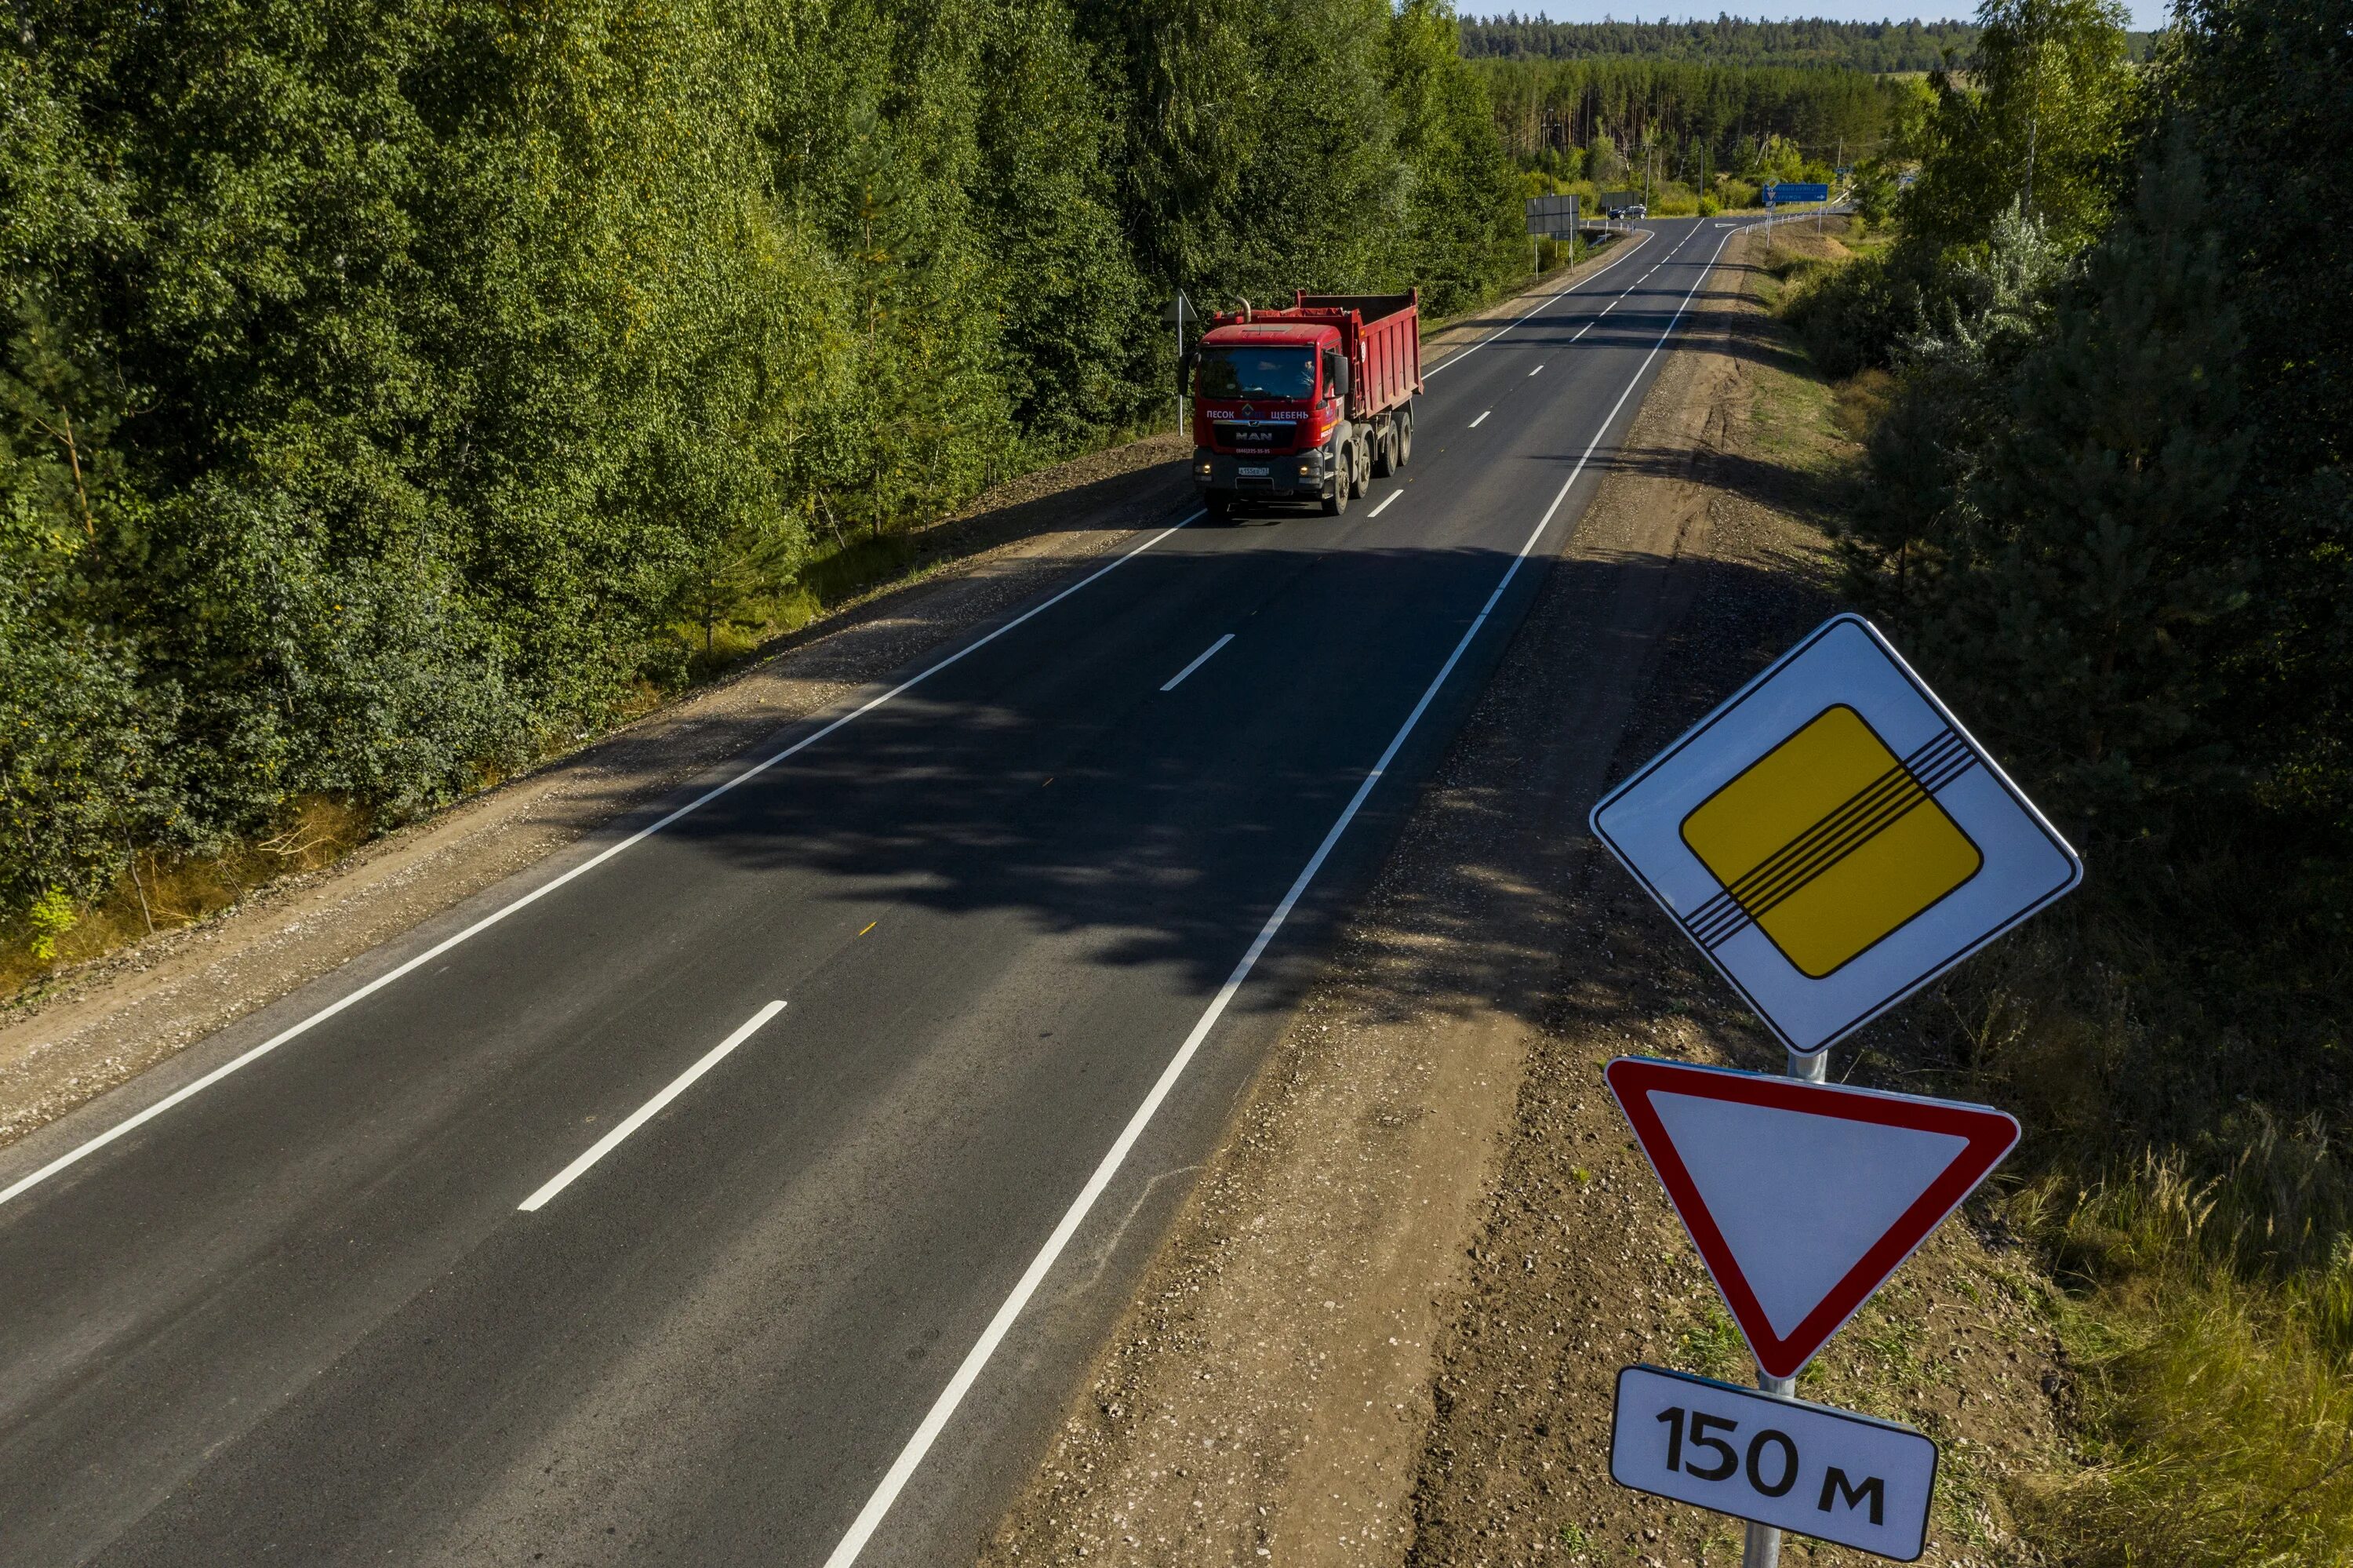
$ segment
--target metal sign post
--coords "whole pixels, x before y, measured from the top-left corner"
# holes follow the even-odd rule
[[[1749,1518],[1744,1527],[1743,1568],[1778,1568],[1782,1531],[1776,1525]],[[1791,1048],[1785,1053],[1785,1074],[1788,1077],[1815,1085],[1827,1082],[1828,1050],[1804,1054]],[[1758,1365],[1757,1387],[1768,1393],[1788,1397],[1795,1394],[1796,1376],[1774,1377]],[[1936,1449],[1929,1442],[1929,1479],[1933,1485]],[[1923,1541],[1925,1537],[1926,1499],[1924,1495],[1921,1506]],[[1920,1554],[1916,1550],[1905,1561]]]
[[[1540,238],[1559,238],[1565,232],[1571,243],[1570,261],[1575,260],[1575,242],[1578,230],[1579,198],[1575,195],[1564,196],[1555,195],[1527,198],[1525,205],[1526,228],[1530,237],[1537,272],[1541,270]]]

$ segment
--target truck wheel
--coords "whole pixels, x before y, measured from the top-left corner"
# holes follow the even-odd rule
[[[1396,427],[1393,423],[1377,434],[1373,447],[1372,471],[1376,477],[1388,477],[1398,468]]]
[[[1234,519],[1233,498],[1228,495],[1212,493],[1204,495],[1203,500],[1207,522],[1213,526],[1230,525]]]
[[[1412,413],[1409,406],[1398,412],[1396,420],[1396,449],[1394,458],[1394,466],[1400,469],[1409,461],[1412,447]]]
[[[1322,513],[1327,516],[1336,516],[1345,513],[1354,492],[1353,477],[1355,470],[1353,448],[1342,448],[1335,466],[1332,493],[1321,500]]]
[[[1354,465],[1352,469],[1352,497],[1363,497],[1369,482],[1370,456],[1366,449],[1360,447],[1356,450]]]

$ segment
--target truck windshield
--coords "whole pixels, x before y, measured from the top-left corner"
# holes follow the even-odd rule
[[[1206,347],[1200,352],[1198,395],[1206,398],[1309,398],[1316,387],[1314,350],[1303,347],[1267,346]]]

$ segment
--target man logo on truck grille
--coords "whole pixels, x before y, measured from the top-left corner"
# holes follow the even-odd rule
[[[1745,770],[1683,820],[1680,836],[1724,888],[1684,922],[1694,938],[1712,951],[1753,922],[1802,974],[1825,978],[1966,883],[1985,863],[1980,850],[1936,802],[1936,794],[1975,765],[1975,757],[1949,726],[1900,760],[1854,709],[1841,703],[1829,708]]]

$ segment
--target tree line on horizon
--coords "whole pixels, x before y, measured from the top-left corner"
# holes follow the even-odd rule
[[[1464,16],[1461,26],[1462,49],[1467,57],[1539,59],[1650,58],[1731,66],[1811,69],[1834,68],[1868,73],[1922,72],[1944,68],[1973,51],[1978,30],[1975,23],[1960,20],[1853,22],[1812,18],[1752,21],[1722,14],[1714,20],[1565,22],[1512,12],[1490,16]]]
[[[1657,173],[1697,185],[1712,171],[1799,179],[1801,167],[1828,168],[1877,151],[1918,90],[1916,85],[1852,71],[1722,65],[1659,58],[1485,58],[1472,60],[1493,102],[1506,148],[1524,165],[1567,179],[1590,178],[1607,183],[1641,163],[1641,148],[1655,148]]]
[[[1165,302],[1419,287],[1433,313],[1473,304],[1527,265],[1517,190],[1484,90],[1440,0],[846,0],[825,5],[697,0],[196,0],[164,7],[21,0],[0,49],[0,936],[55,927],[152,854],[189,854],[271,829],[297,801],[327,797],[396,822],[561,747],[679,683],[713,622],[786,592],[818,551],[934,517],[997,479],[1166,418],[1174,390]]]

